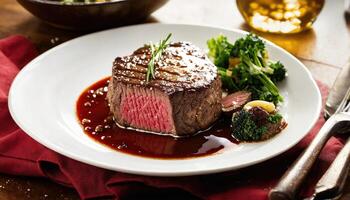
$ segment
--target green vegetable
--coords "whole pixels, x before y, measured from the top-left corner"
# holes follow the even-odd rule
[[[210,39],[207,43],[209,50],[209,56],[214,58],[214,64],[219,67],[227,68],[227,67],[229,63],[229,58],[231,55],[232,50],[233,52],[233,46],[232,44],[228,42],[226,37],[222,35],[220,35],[215,39],[215,38]]]
[[[257,100],[262,100],[270,102],[272,102],[276,105],[278,101],[276,98],[276,96],[269,91],[268,88],[267,88],[263,86],[251,86],[249,89],[249,90],[252,94],[252,99]]]
[[[218,72],[221,77],[222,84],[226,86],[227,89],[231,91],[235,91],[239,90],[239,87],[235,84],[234,80],[233,80],[231,75],[227,75],[227,73],[226,69],[218,67],[216,68],[218,68]]]
[[[278,113],[277,113],[273,115],[269,115],[267,119],[268,121],[269,122],[274,124],[279,123],[282,119],[282,115],[281,115]]]
[[[265,47],[265,43],[255,35],[249,34],[243,38],[238,39],[234,44],[229,43],[226,37],[222,35],[208,40],[209,56],[213,58],[214,64],[218,67],[218,71],[222,79],[223,87],[231,92],[239,90],[246,90],[252,92],[252,99],[258,99],[272,102],[276,104],[279,102],[283,101],[283,97],[281,96],[277,87],[276,83],[283,80],[286,75],[286,70],[281,62],[274,62],[268,59],[268,54]],[[231,66],[230,60],[235,58],[239,58],[240,62]]]
[[[155,62],[159,59],[163,52],[166,48],[168,45],[168,41],[170,38],[172,34],[170,32],[166,38],[166,39],[160,41],[158,46],[152,43],[148,46],[150,46],[151,54],[151,58],[148,64],[148,66],[146,76],[146,80],[147,84],[149,82],[151,78],[155,79],[155,71],[154,66]]]
[[[253,119],[253,114],[243,109],[242,110],[234,114],[232,120],[232,133],[233,137],[240,141],[257,141],[261,140],[262,136],[267,132],[267,127],[265,126],[257,126],[257,125]]]
[[[285,67],[283,66],[281,62],[278,61],[274,63],[270,63],[269,67],[273,69],[273,74],[270,75],[271,80],[274,82],[278,82],[282,81],[285,77],[286,71]]]
[[[279,90],[277,87],[267,75],[267,74],[264,69],[271,69],[262,67],[261,61],[260,63],[260,58],[255,54],[252,55],[253,58],[250,58],[249,55],[251,53],[256,53],[254,52],[248,52],[240,51],[240,54],[241,62],[238,66],[237,71],[238,69],[241,74],[245,74],[247,79],[250,77],[251,79],[255,79],[255,83],[254,80],[251,80],[251,85],[255,86],[255,88],[263,86],[265,88],[261,88],[261,90],[266,90],[274,97],[273,102],[279,103],[277,102],[282,101],[283,101],[283,97],[279,94]],[[254,64],[253,60],[257,61]],[[259,99],[262,100],[266,100],[264,99]]]

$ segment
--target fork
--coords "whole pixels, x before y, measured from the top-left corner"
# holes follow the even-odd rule
[[[336,134],[341,133],[345,133],[349,132],[350,124],[350,87],[338,108],[336,112],[328,119],[314,139],[306,149],[285,173],[275,188],[272,189],[269,194],[269,200],[291,200],[296,199],[296,195],[301,184],[307,175],[320,153],[323,147],[330,137]]]
[[[350,137],[349,137],[341,151],[338,154],[333,162],[318,182],[315,188],[315,192],[312,197],[307,199],[308,200],[327,199],[334,198],[341,195],[346,180],[348,176],[350,159]],[[343,113],[349,115],[350,109],[350,101],[349,96],[341,102],[339,110],[343,108]],[[344,131],[348,133],[350,132],[349,128],[344,130]]]

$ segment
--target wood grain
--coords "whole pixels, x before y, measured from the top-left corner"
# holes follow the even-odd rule
[[[256,33],[270,40],[279,45],[299,58],[309,69],[315,78],[331,86],[335,79],[340,69],[350,56],[350,19],[344,15],[344,1],[340,0],[333,1],[328,0],[320,15],[311,30],[299,34],[287,35],[268,34],[258,32]],[[222,27],[228,29],[241,29],[252,31],[244,22],[236,7],[234,0],[219,0],[215,1],[209,0],[172,0],[159,10],[152,15],[145,23],[150,22],[175,23],[188,24],[196,24]],[[77,32],[58,29],[45,24],[30,14],[25,10],[14,0],[0,0],[0,38],[15,34],[21,34],[26,36],[34,42],[40,52],[43,52],[65,41],[87,33],[88,32]],[[0,200],[23,199],[79,199],[77,193],[72,189],[63,187],[45,179],[12,176],[0,174]],[[350,199],[350,181],[347,181],[346,191],[341,200]]]

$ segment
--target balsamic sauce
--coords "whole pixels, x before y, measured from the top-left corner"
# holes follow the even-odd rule
[[[107,87],[110,77],[107,77],[95,83],[86,89],[80,96],[77,102],[77,116],[86,134],[98,142],[103,144],[117,151],[139,156],[165,159],[178,158],[185,158],[203,156],[215,153],[227,148],[233,148],[237,146],[237,142],[231,135],[229,125],[225,120],[220,120],[210,129],[194,136],[183,138],[174,138],[170,136],[163,136],[123,129],[116,126],[111,116],[106,98],[107,91]]]

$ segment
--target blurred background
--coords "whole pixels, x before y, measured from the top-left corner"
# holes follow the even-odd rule
[[[140,19],[133,23],[152,23],[156,22],[165,23],[197,24],[201,25],[222,27],[228,29],[241,29],[254,32],[272,41],[306,62],[311,61],[316,61],[331,67],[330,69],[335,71],[346,63],[347,59],[350,54],[350,16],[345,14],[345,10],[347,1],[341,0],[309,0],[300,2],[312,2],[317,9],[315,17],[320,10],[320,13],[313,25],[309,24],[309,29],[300,33],[288,34],[274,34],[262,32],[254,29],[246,23],[243,16],[247,18],[247,14],[241,15],[245,12],[242,7],[257,8],[259,14],[266,12],[259,3],[269,3],[265,5],[273,5],[274,0],[243,1],[241,0],[218,0],[214,2],[211,0],[170,0],[150,16],[144,19]],[[50,48],[70,39],[88,33],[93,32],[96,30],[85,31],[60,29],[47,25],[20,6],[16,1],[10,0],[1,0],[0,11],[0,37],[5,37],[12,34],[22,34],[28,37],[34,42],[41,52],[45,51]],[[320,72],[321,68],[315,68],[313,63],[306,63],[310,70],[315,69],[314,73],[320,75],[322,79],[329,85],[333,82],[335,77],[323,77],[324,73]],[[155,7],[160,7],[165,1],[160,3]],[[237,4],[242,6],[240,13]],[[116,21],[116,26],[120,25],[120,21]],[[316,18],[306,15],[308,19]],[[26,1],[32,0],[20,0],[19,2]],[[140,9],[145,8],[145,3]],[[272,13],[268,11],[268,16]],[[246,12],[252,12],[246,9]]]
[[[30,13],[23,6],[40,17],[49,19],[54,16],[58,21],[63,20],[80,24],[89,24],[93,21],[78,20],[84,8],[80,8],[76,11],[69,11],[73,16],[68,14],[55,16],[54,12],[57,8],[36,8],[28,4],[41,0],[0,0],[0,39],[15,34],[24,35],[34,42],[40,53],[66,41],[79,36],[109,27],[114,27],[128,24],[149,23],[168,23],[191,24],[220,27],[228,29],[241,29],[253,32],[275,43],[290,52],[305,64],[315,78],[331,86],[340,70],[348,62],[350,53],[350,15],[345,13],[349,5],[347,0],[303,0],[299,1],[293,0],[214,0],[168,0],[154,0],[157,4],[150,6],[152,0],[133,0],[128,6],[121,8],[115,8],[111,5],[107,6],[105,12],[115,13],[114,9],[119,9],[120,16],[127,16],[127,11],[133,10],[132,14],[136,19],[131,20],[127,17],[102,26],[105,21],[99,19],[95,19],[101,26],[96,29],[74,30],[58,28],[47,24]],[[77,195],[74,190],[63,187],[42,179],[26,178],[0,174],[0,199],[29,199],[33,197],[44,198],[47,194],[58,199],[77,199]],[[90,14],[101,14],[101,9],[91,8]],[[348,184],[347,191],[344,199],[350,199],[350,184]],[[282,1],[285,5],[279,5]]]

